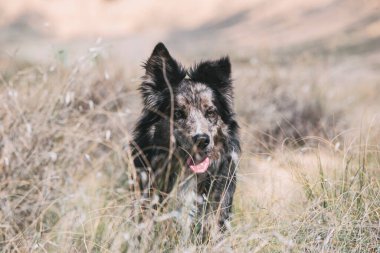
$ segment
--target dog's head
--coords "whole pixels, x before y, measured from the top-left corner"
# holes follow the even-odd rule
[[[228,56],[215,61],[205,61],[197,64],[188,70],[184,69],[177,61],[173,59],[164,45],[160,42],[154,49],[152,54],[145,65],[146,73],[140,89],[143,95],[145,109],[155,113],[158,116],[148,133],[156,143],[168,148],[168,142],[173,141],[176,155],[195,173],[205,173],[212,162],[218,161],[223,154],[228,137],[233,127],[237,127],[234,117],[232,106],[231,65]]]

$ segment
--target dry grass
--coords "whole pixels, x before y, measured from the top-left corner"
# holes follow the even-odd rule
[[[128,146],[130,131],[138,114],[135,76],[120,71],[110,72],[115,68],[103,61],[98,54],[90,54],[69,68],[58,62],[53,66],[26,65],[10,68],[2,74],[0,88],[0,247],[2,252],[242,252],[380,252],[380,183],[379,179],[380,157],[378,121],[367,122],[360,130],[345,121],[345,104],[334,103],[335,97],[327,96],[328,84],[312,71],[306,73],[297,68],[291,71],[273,63],[261,63],[253,69],[248,63],[236,63],[235,76],[239,84],[236,90],[236,105],[242,126],[243,143],[245,152],[242,157],[231,230],[224,235],[215,234],[208,244],[182,240],[178,224],[178,214],[168,206],[159,211],[152,209],[141,213],[141,201],[129,188],[128,174],[133,172]],[[286,138],[297,139],[296,145],[287,145]],[[335,138],[340,132],[350,128],[349,134]],[[265,150],[265,155],[258,155],[257,150]]]

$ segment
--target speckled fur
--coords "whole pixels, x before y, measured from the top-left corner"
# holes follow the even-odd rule
[[[215,61],[205,61],[195,65],[191,69],[186,69],[173,59],[164,45],[159,42],[144,67],[146,71],[140,90],[142,94],[144,105],[141,116],[134,131],[134,138],[131,143],[135,166],[140,173],[145,172],[147,177],[140,181],[140,186],[143,193],[148,196],[154,191],[159,193],[162,199],[179,184],[179,197],[186,200],[183,196],[198,196],[191,200],[197,211],[195,215],[197,219],[192,219],[192,223],[209,224],[215,217],[220,230],[225,230],[228,226],[236,183],[236,171],[240,153],[240,146],[238,136],[238,127],[233,109],[233,98],[230,63],[227,56]],[[185,163],[189,156],[197,156],[193,151],[193,143],[190,137],[198,133],[206,133],[211,137],[209,147],[204,151],[212,162],[206,173],[192,175],[191,171]],[[196,183],[185,187],[181,187],[181,182],[190,176],[194,178]],[[175,108],[170,108],[173,103]]]

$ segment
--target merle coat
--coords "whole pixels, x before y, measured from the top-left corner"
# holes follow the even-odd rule
[[[160,42],[154,49],[150,57],[144,65],[145,73],[140,89],[143,100],[143,109],[134,131],[134,137],[131,143],[135,166],[140,176],[140,187],[145,196],[157,191],[163,200],[178,184],[183,191],[193,191],[193,201],[197,211],[193,211],[193,216],[201,216],[206,219],[211,215],[216,218],[218,226],[222,231],[228,226],[236,183],[236,170],[241,150],[238,135],[238,126],[233,108],[233,97],[230,62],[228,56],[214,61],[203,61],[187,69],[173,59],[164,45]],[[189,168],[191,164],[202,163],[207,170],[201,173],[194,173]],[[183,186],[184,178],[193,177],[193,190]],[[199,148],[202,141],[202,149]]]

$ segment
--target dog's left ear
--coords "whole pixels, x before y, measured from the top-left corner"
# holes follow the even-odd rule
[[[202,62],[198,64],[191,68],[189,72],[189,76],[193,81],[200,82],[207,84],[216,89],[220,91],[221,95],[225,96],[228,101],[232,103],[232,89],[231,70],[231,66],[230,61],[228,56],[226,56],[214,61],[208,61]]]
[[[222,86],[226,85],[230,85],[231,66],[230,61],[228,57],[222,57],[221,59],[214,61],[205,61],[198,64],[191,68],[189,75],[192,80],[209,84],[213,84]]]

